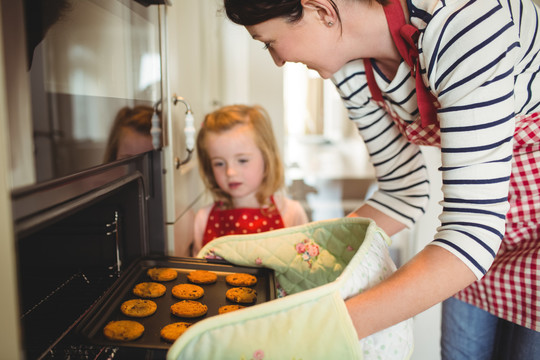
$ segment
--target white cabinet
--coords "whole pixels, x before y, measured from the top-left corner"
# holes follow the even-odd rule
[[[285,135],[283,89],[283,70],[274,64],[268,53],[259,42],[253,41],[244,27],[233,24],[222,11],[223,0],[173,0],[171,6],[167,7],[167,57],[168,88],[171,95],[175,94],[184,98],[189,102],[194,113],[196,130],[198,130],[205,114],[223,105],[239,104],[262,105],[270,114],[277,137],[279,148],[283,155]],[[174,203],[167,201],[167,216],[169,247],[176,255],[185,255],[191,241],[194,210],[212,201],[204,191],[197,167],[195,153],[191,162],[177,169],[175,163],[186,156],[183,131],[186,107],[181,104],[173,105],[168,98],[167,135],[166,164],[167,172],[165,176],[167,194],[170,199],[175,198]]]
[[[191,108],[194,118],[195,131],[198,130],[205,114],[221,105],[221,76],[219,71],[220,57],[220,40],[219,27],[220,19],[216,14],[221,1],[213,0],[175,0],[167,9],[166,59],[167,87],[169,96],[164,103],[166,123],[164,148],[165,174],[167,235],[170,255],[189,256],[192,238],[194,211],[209,199],[203,199],[204,189],[199,175],[195,150],[186,164],[178,165],[187,161],[186,138],[184,133],[187,105],[181,102],[173,103],[172,96],[182,97]]]

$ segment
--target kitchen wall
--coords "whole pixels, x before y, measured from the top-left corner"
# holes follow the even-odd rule
[[[222,87],[224,104],[240,103],[259,104],[266,108],[273,122],[274,131],[277,135],[278,145],[283,153],[284,146],[285,122],[284,124],[283,69],[276,66],[267,52],[263,50],[263,44],[253,40],[243,27],[236,25],[224,18],[224,14],[219,13],[218,15],[222,21],[221,25],[222,43]]]

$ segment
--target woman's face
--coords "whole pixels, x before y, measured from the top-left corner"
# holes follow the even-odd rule
[[[339,25],[333,23],[333,28],[320,21],[315,17],[306,15],[298,22],[290,24],[281,18],[275,18],[256,25],[245,27],[254,39],[262,42],[272,57],[277,66],[282,66],[287,62],[303,63],[310,69],[317,71],[323,79],[329,78],[345,64],[348,60],[341,56],[339,50],[340,36]]]
[[[335,1],[339,9],[340,21],[329,2],[324,0],[304,0],[303,16],[299,21],[291,23],[282,18],[275,18],[246,28],[253,38],[265,44],[276,65],[281,66],[288,62],[304,63],[308,68],[317,71],[322,78],[329,78],[347,63],[353,60],[369,57],[383,61],[397,59],[399,64],[400,58],[391,38],[383,8],[379,3],[372,1]]]

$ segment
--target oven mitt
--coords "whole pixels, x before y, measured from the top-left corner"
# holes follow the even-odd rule
[[[365,338],[359,341],[343,300],[378,283],[394,272],[396,268],[388,253],[390,239],[372,220],[363,218],[341,218],[314,222],[303,225],[256,234],[226,236],[214,240],[200,250],[198,257],[220,257],[236,265],[272,268],[275,272],[278,298],[237,311],[208,318],[194,324],[172,345],[167,354],[167,360],[196,359],[353,359],[409,359],[413,349],[412,323],[410,319]]]

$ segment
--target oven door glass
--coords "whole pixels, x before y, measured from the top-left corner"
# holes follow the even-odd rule
[[[160,5],[145,6],[138,0],[25,0],[25,14],[28,49],[28,64],[31,83],[31,94],[36,175],[37,182],[63,177],[115,159],[116,151],[110,156],[106,156],[109,136],[113,141],[119,137],[110,135],[121,133],[112,129],[115,118],[121,113],[128,117],[134,114],[124,110],[141,106],[146,110],[141,116],[148,118],[155,104],[161,99],[162,83],[160,44]],[[147,125],[143,130],[139,129],[142,134],[129,146],[128,155],[151,150],[153,146]]]

